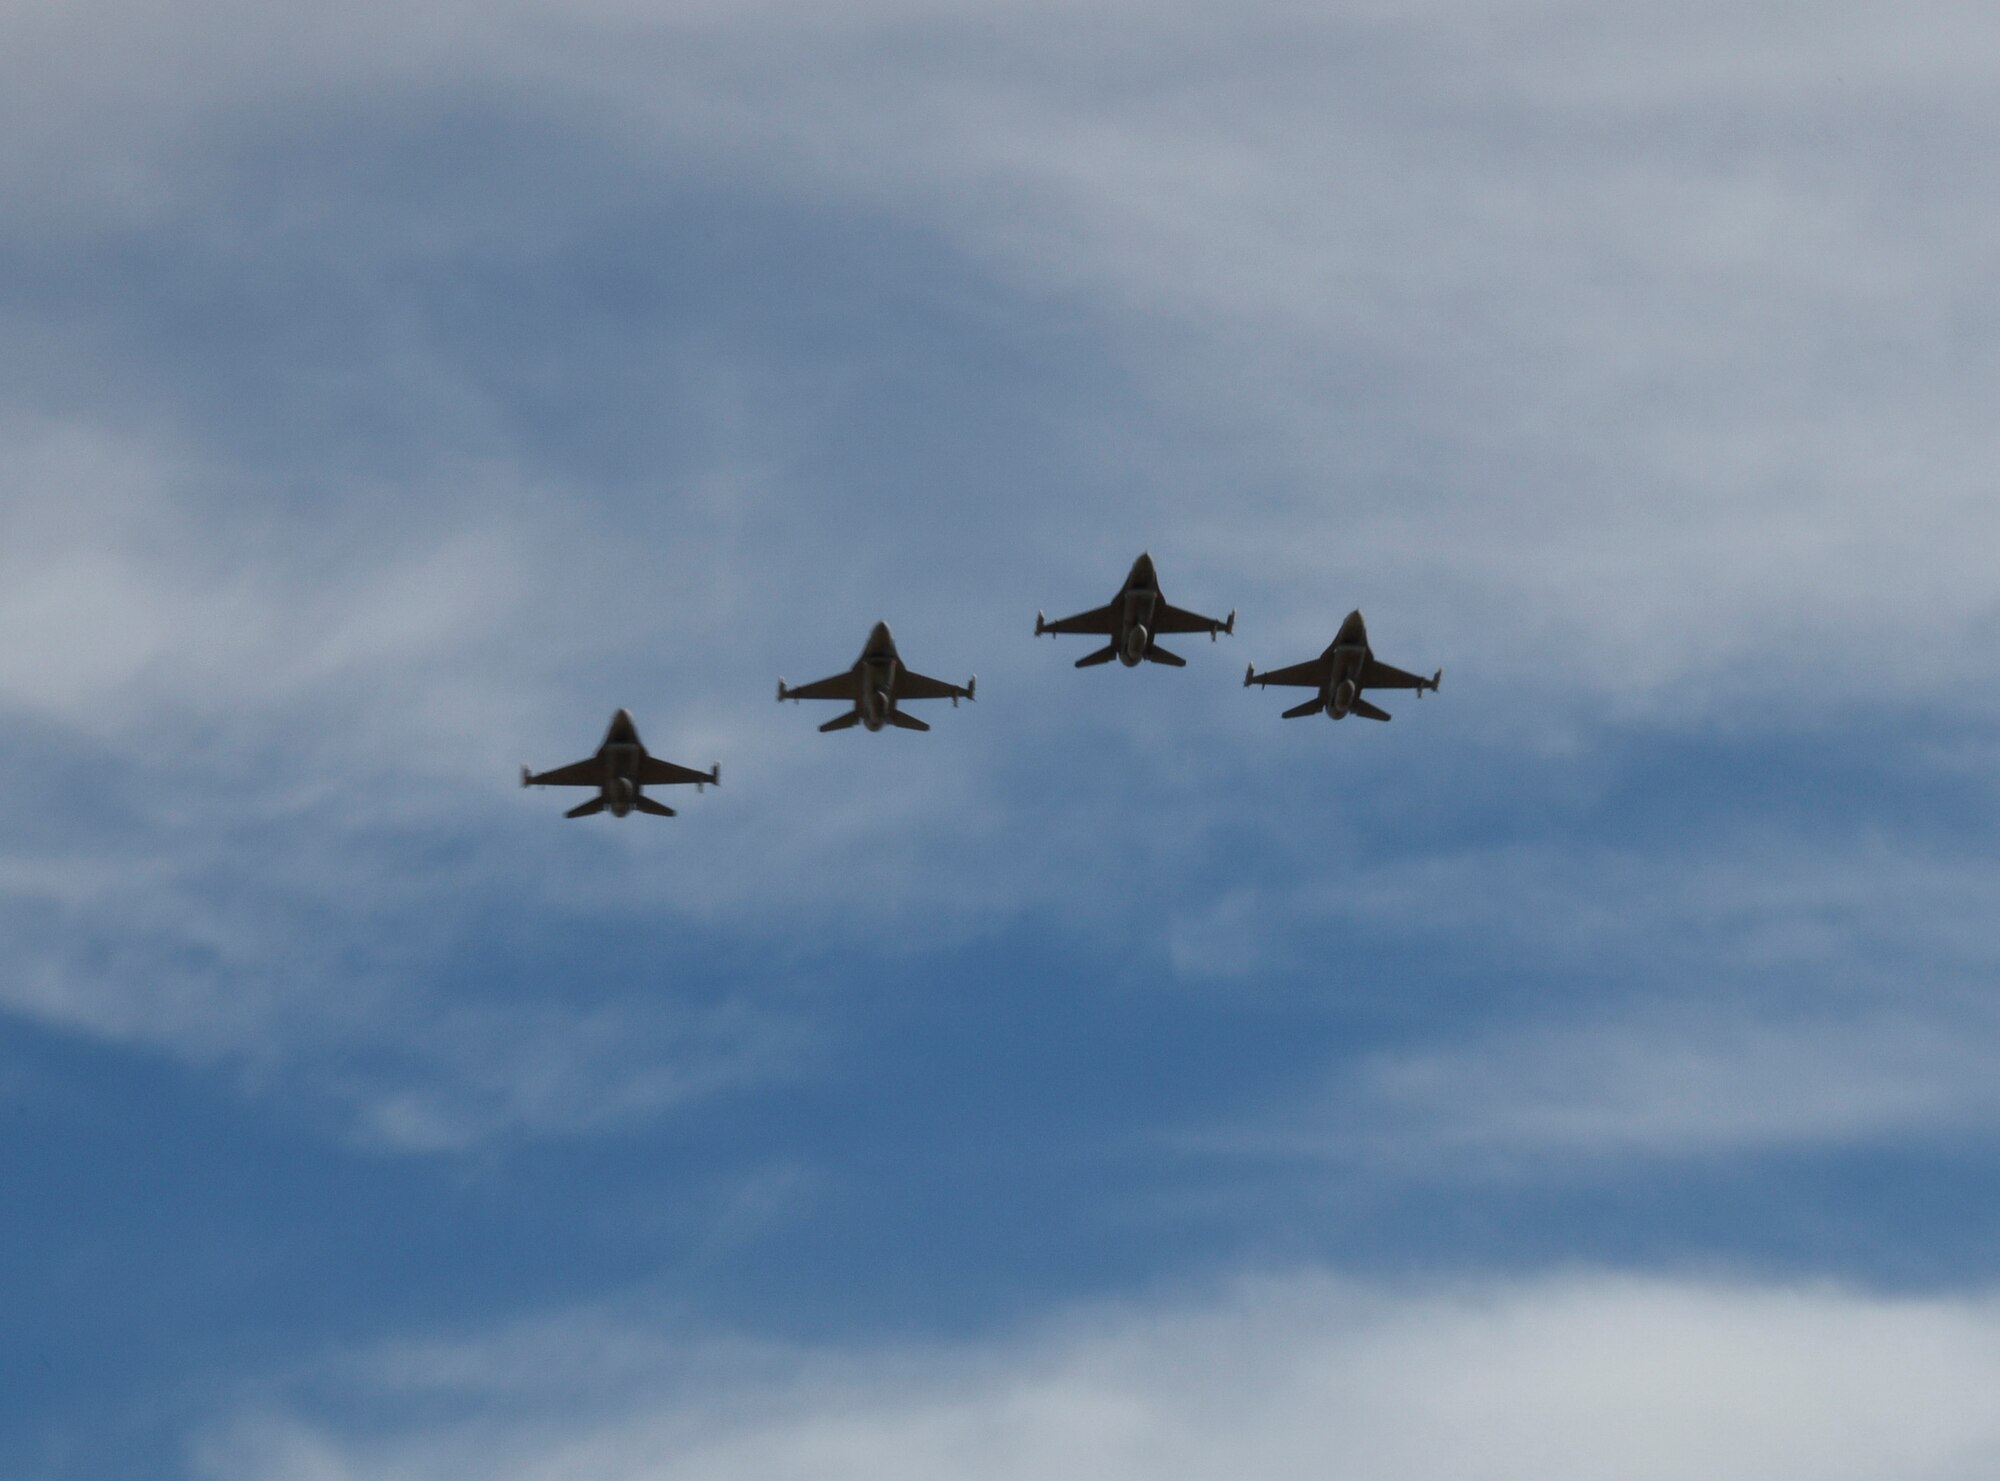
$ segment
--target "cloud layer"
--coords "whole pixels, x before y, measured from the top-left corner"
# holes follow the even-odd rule
[[[1735,1002],[1760,951],[1842,980],[1880,860],[1751,805],[1717,847],[1751,860],[1705,900],[1618,859],[1523,895],[1508,831],[1605,768],[1640,729],[1697,753],[1707,732],[1805,746],[1884,706],[1967,725],[1991,718],[1990,468],[1987,156],[1968,145],[1993,24],[1959,8],[1822,7],[1809,25],[1718,6],[1675,18],[1567,4],[1459,3],[1305,16],[1290,6],[1019,5],[968,15],[914,0],[828,14],[803,6],[381,7],[306,18],[223,4],[165,19],[125,4],[4,13],[10,267],[0,678],[12,766],[56,785],[22,810],[0,887],[23,950],[6,1001],[47,1021],[277,1078],[301,1066],[360,1122],[455,1146],[505,1127],[603,1126],[786,1061],[798,998],[835,949],[1105,924],[1109,954],[1159,951],[1179,980],[1283,978],[1351,932],[1499,936],[1534,955],[1516,994],[1567,998],[1588,954],[1628,992],[1659,945]],[[606,975],[553,1009],[438,985],[516,901],[632,944],[650,921],[713,944],[773,918],[778,970],[721,980],[689,1025]],[[1139,544],[1160,554],[1178,599],[1244,611],[1243,636],[1188,677],[1199,703],[1079,683],[1024,631],[1028,612],[1099,602]],[[636,701],[657,749],[728,769],[730,789],[659,836],[556,834],[503,792],[514,762],[582,754],[611,704]],[[883,614],[925,667],[983,671],[985,700],[924,751],[804,746],[806,717],[768,708],[768,683],[836,669]],[[1284,727],[1226,688],[1225,670],[1303,657],[1358,603],[1393,660],[1449,669],[1447,695],[1378,737]],[[1748,1018],[1602,1012],[1505,1028],[1498,1044],[1775,1041],[1791,1024],[1753,992]],[[1928,916],[1884,953],[1833,1037],[1859,1043],[1891,990],[1930,1010],[1935,979],[1992,954],[1980,930]],[[1888,848],[1889,917],[1924,878],[1976,895],[1985,874],[1926,836]],[[1441,808],[1499,773],[1538,785],[1466,847]],[[635,1021],[640,1043],[717,1046],[609,1067]],[[1396,805],[1427,824],[1393,859]]]
[[[1236,1473],[1281,1478],[1402,1477],[1462,1481],[1707,1475],[1849,1481],[1974,1481],[2000,1461],[2000,1426],[1987,1399],[2000,1375],[2000,1316],[1989,1299],[1888,1299],[1835,1290],[1588,1276],[1417,1293],[1367,1289],[1312,1275],[1246,1282],[1205,1300],[1075,1314],[1016,1338],[938,1348],[794,1352],[692,1345],[589,1315],[461,1343],[398,1348],[360,1361],[347,1376],[347,1419],[319,1419],[284,1399],[266,1399],[199,1447],[196,1473],[209,1481],[404,1480],[477,1474],[508,1480],[587,1474],[611,1480],[743,1481],[779,1477],[1174,1481]]]

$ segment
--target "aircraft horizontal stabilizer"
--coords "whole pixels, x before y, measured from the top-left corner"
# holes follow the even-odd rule
[[[1378,721],[1389,721],[1392,717],[1388,713],[1362,698],[1356,697],[1350,707],[1351,713]]]
[[[1078,669],[1099,665],[1110,661],[1117,656],[1118,650],[1116,643],[1091,653],[1076,661],[1074,666]]]
[[[905,713],[898,709],[891,709],[885,716],[887,723],[895,727],[909,730],[922,731],[931,730],[929,724],[914,716]]]
[[[605,809],[605,800],[600,796],[579,805],[569,810],[564,814],[565,818],[578,818],[599,813]]]
[[[637,811],[657,816],[672,817],[677,815],[674,809],[642,794],[633,798],[633,805]]]
[[[1148,661],[1174,667],[1184,667],[1186,661],[1181,657],[1155,644],[1149,644],[1144,651],[1144,656]]]
[[[818,729],[823,733],[846,729],[858,724],[861,719],[860,711],[856,710],[839,716],[819,726]]]
[[[1298,718],[1313,715],[1322,711],[1326,705],[1323,698],[1316,697],[1310,700],[1283,712],[1282,718]]]

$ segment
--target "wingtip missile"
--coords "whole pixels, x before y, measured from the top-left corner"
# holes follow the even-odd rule
[[[1236,619],[1236,612],[1233,608],[1219,628],[1222,633],[1233,635],[1234,623]],[[1211,631],[1211,641],[1215,641],[1216,633]]]
[[[781,675],[777,682],[777,690],[776,697],[779,702],[783,702],[788,696],[786,683]]]
[[[531,783],[531,777],[532,773],[530,767],[524,764],[520,768],[520,784],[525,790]]]
[[[1243,681],[1244,687],[1250,687],[1253,683],[1255,679],[1255,674],[1254,663],[1247,666],[1245,676]]]
[[[1038,610],[1036,618],[1035,629],[1035,636],[1041,636],[1047,631],[1046,626],[1045,615],[1043,611]]]

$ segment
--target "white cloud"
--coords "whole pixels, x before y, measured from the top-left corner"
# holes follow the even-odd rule
[[[1798,973],[1811,974],[1825,998],[1875,995],[1909,963],[1922,960],[1935,984],[1992,970],[2000,944],[1982,922],[1977,904],[1995,887],[1996,864],[1979,851],[1886,838],[1874,831],[1781,829],[1768,820],[1745,816],[1725,826],[1689,830],[1685,837],[1618,846],[1564,842],[1506,843],[1353,867],[1340,878],[1312,880],[1257,902],[1260,910],[1324,920],[1336,930],[1396,929],[1473,937],[1544,966],[1585,973],[1608,960],[1647,965],[1647,981],[1656,988],[1690,980],[1693,965],[1747,979],[1766,973],[1780,992],[1796,990]],[[1915,985],[1897,981],[1891,990],[1906,995]]]
[[[1475,1043],[1370,1055],[1351,1067],[1325,1102],[1272,1120],[1250,1147],[1417,1168],[1421,1175],[1448,1176],[1479,1168],[1535,1177],[1568,1176],[1595,1158],[1682,1157],[1882,1143],[1904,1136],[1980,1132],[2000,1113],[2000,1098],[1986,1073],[2000,1029],[1992,1014],[1946,1015],[1931,1003],[1924,1015],[1888,1012],[1760,1018],[1724,1009],[1622,1013],[1614,1020],[1498,1030]]]
[[[465,1342],[397,1347],[364,1365],[342,1421],[319,1420],[278,1395],[256,1403],[198,1447],[197,1472],[208,1481],[402,1481],[477,1474],[505,1481],[585,1475],[611,1480],[745,1481],[776,1477],[1157,1480],[1227,1476],[1488,1481],[1715,1476],[1777,1481],[1977,1481],[2000,1462],[2000,1423],[1988,1398],[2000,1379],[2000,1312],[1987,1297],[1891,1298],[1825,1288],[1585,1276],[1425,1290],[1370,1289],[1311,1275],[1245,1282],[1205,1300],[1074,1314],[1022,1336],[927,1347],[796,1352],[693,1343],[591,1314]],[[385,1417],[414,1402],[419,1417]]]

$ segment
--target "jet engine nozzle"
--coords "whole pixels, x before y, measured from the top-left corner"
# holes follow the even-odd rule
[[[1152,637],[1146,627],[1140,624],[1134,624],[1129,630],[1120,653],[1120,661],[1125,667],[1136,667],[1142,660]]]

